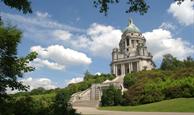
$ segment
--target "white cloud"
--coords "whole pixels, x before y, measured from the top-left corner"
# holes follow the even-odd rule
[[[23,27],[24,25],[26,29],[27,29],[32,26],[37,28],[40,29],[44,28],[45,29],[59,29],[72,31],[79,32],[83,32],[84,30],[74,27],[64,24],[62,24],[56,21],[51,19],[48,13],[44,14],[46,13],[39,12],[35,14],[37,15],[28,16],[24,16],[15,14],[13,14],[2,12],[0,14],[1,15],[3,20],[6,19],[4,20],[9,20],[11,21],[18,26],[22,28],[25,28]],[[40,17],[44,17],[45,18],[40,18]]]
[[[49,90],[47,89],[52,89],[56,88],[56,87],[52,81],[50,79],[46,78],[40,78],[34,79],[31,77],[27,77],[29,78],[23,79],[21,80],[22,84],[27,85],[31,86],[30,87],[30,90],[35,89],[40,87],[44,87],[42,88]]]
[[[98,72],[97,72],[94,74],[99,76],[103,73]]]
[[[42,12],[38,11],[37,10],[36,15],[41,18],[47,18],[52,16],[47,13],[49,12]]]
[[[163,55],[169,53],[178,58],[178,59],[182,59],[186,58],[186,57],[194,54],[194,46],[185,41],[181,38],[174,38],[171,33],[170,31],[166,30],[159,28],[161,29],[155,29],[151,32],[146,32],[143,34],[145,37],[147,41],[148,50],[153,54],[154,58],[155,61],[160,60],[161,60]]]
[[[57,87],[50,79],[46,78],[41,78],[33,79],[32,77],[28,77],[28,78],[20,80],[19,82],[20,82],[24,85],[29,86],[29,89],[28,90],[30,91],[37,88],[41,87],[47,90],[52,89],[58,88]],[[9,88],[8,87],[6,92],[9,94],[13,94],[19,92],[18,90],[12,90]]]
[[[63,65],[61,65],[57,63],[48,61],[49,60],[45,60],[38,58],[37,58],[33,60],[34,61],[29,64],[32,66],[37,68],[35,69],[42,68],[47,67],[47,68],[55,70],[61,70],[65,68],[65,66]]]
[[[63,46],[59,45],[52,45],[46,48],[42,48],[41,46],[35,46],[31,47],[31,51],[36,51],[38,54],[38,58],[39,58],[37,62],[41,62],[37,64],[40,64],[42,66],[47,66],[52,69],[60,69],[58,70],[65,68],[66,66],[79,65],[88,65],[92,63],[91,57],[90,59],[86,54],[85,54],[81,52],[76,51],[68,48],[64,48]],[[36,63],[36,60],[35,61]]]
[[[187,26],[193,24],[194,24],[194,1],[189,0],[185,0],[184,2],[181,3],[183,4],[177,5],[177,2],[175,2],[171,4],[169,10],[168,8],[168,12],[172,14],[174,18],[175,17],[179,22],[179,23],[183,24]]]
[[[64,30],[55,30],[53,33],[54,38],[56,38],[60,39],[64,41],[69,40],[72,36],[73,35],[69,32]]]
[[[17,27],[23,31],[23,35],[25,39],[29,39],[35,41],[33,42],[37,42],[45,44],[46,43],[58,43],[60,39],[61,40],[69,40],[72,35],[72,32],[82,33],[86,31],[85,30],[75,27],[70,26],[62,23],[57,22],[57,21],[52,19],[51,17],[47,12],[45,13],[37,11],[34,15],[26,16],[28,15],[23,16],[23,15],[12,14],[10,13],[0,12],[0,14],[4,22],[8,22],[9,25],[10,23],[17,26]]]
[[[166,30],[175,30],[176,28],[176,26],[171,23],[167,22],[163,22],[160,26],[159,28]]]
[[[83,77],[74,77],[76,78],[72,78],[72,79],[67,81],[66,84],[66,85],[74,83],[78,83],[83,81]]]
[[[106,57],[111,55],[112,50],[114,47],[118,47],[119,41],[120,41],[122,32],[118,29],[115,29],[115,28],[111,26],[107,26],[95,23],[94,22],[87,30],[87,31],[86,35],[79,36],[77,40],[72,41],[72,44],[74,47],[83,48],[87,49],[95,55],[98,56]]]

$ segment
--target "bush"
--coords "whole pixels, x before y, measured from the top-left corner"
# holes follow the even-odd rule
[[[75,108],[74,110],[69,102],[70,96],[69,92],[65,91],[67,92],[62,92],[57,94],[55,98],[54,103],[52,106],[53,112],[52,110],[52,115],[80,115],[78,114],[77,114]]]
[[[101,105],[104,106],[112,106],[121,105],[122,100],[122,96],[121,91],[120,89],[116,89],[113,85],[110,85],[108,88],[103,91],[103,94],[101,98]]]
[[[125,87],[128,86],[128,91],[125,92],[123,97],[124,97],[125,102],[122,104],[127,105],[136,105],[160,101],[165,99],[169,99],[185,97],[194,97],[194,71],[193,73],[194,68],[188,67],[190,68],[180,68],[177,70],[168,71],[158,70],[145,71],[134,73],[131,74],[130,77],[126,78],[124,80]],[[131,76],[135,76],[135,82],[131,82],[134,84],[130,84],[130,79],[128,78],[134,78]]]
[[[125,88],[127,88],[134,84],[135,82],[135,76],[134,78],[133,74],[129,74],[131,73],[127,74],[124,78],[124,83],[123,83]]]

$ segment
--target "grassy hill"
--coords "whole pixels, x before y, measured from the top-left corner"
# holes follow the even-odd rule
[[[115,106],[103,107],[99,107],[100,110],[104,110],[121,111],[132,111],[149,112],[194,112],[194,98],[179,98],[175,99],[167,100],[163,101],[149,104],[147,104],[136,106]]]

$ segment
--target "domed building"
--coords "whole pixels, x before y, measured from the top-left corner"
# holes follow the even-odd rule
[[[152,55],[148,51],[146,45],[145,46],[146,41],[139,29],[133,24],[132,20],[129,20],[128,25],[124,30],[119,44],[119,48],[114,48],[112,52],[112,61],[110,65],[111,65],[111,73],[115,75],[116,77],[115,79],[111,80],[107,80],[102,83],[98,84],[92,84],[92,86],[84,91],[78,92],[72,95],[71,98],[70,102],[71,102],[73,106],[98,106],[100,103],[101,97],[103,93],[103,89],[105,89],[109,86],[112,85],[119,89],[121,89],[122,93],[126,90],[123,85],[123,81],[124,77],[127,73],[136,72],[144,70],[149,70],[154,69],[155,65],[152,60]]]
[[[114,48],[112,52],[112,56],[111,69],[112,74],[116,75],[117,76],[123,76],[127,74],[127,73],[136,72],[144,70],[150,70],[154,68],[155,66],[154,62],[152,61],[152,57],[153,57],[150,52],[148,52],[146,45],[146,40],[142,35],[142,34],[138,28],[133,22],[132,20],[129,20],[128,25],[129,26],[125,28],[121,37],[121,39],[119,44],[119,48]]]

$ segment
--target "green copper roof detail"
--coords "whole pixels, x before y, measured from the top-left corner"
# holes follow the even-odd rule
[[[135,32],[140,33],[140,31],[138,27],[134,24],[133,23],[132,19],[129,19],[128,23],[128,27],[125,28],[123,32],[123,33],[128,32],[126,33],[130,32],[128,33],[132,32]]]

